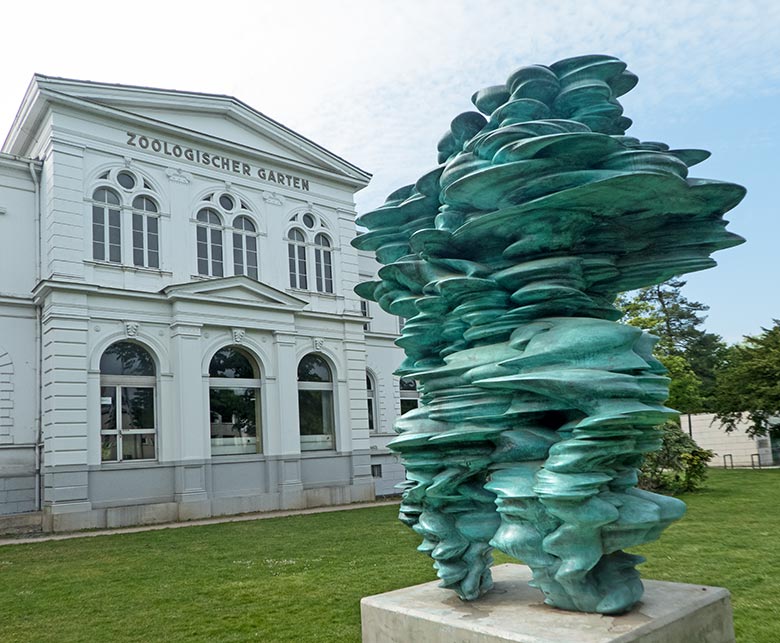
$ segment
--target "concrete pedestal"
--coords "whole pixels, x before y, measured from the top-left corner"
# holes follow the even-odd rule
[[[438,581],[364,598],[361,602],[363,643],[495,643],[507,641],[529,643],[735,643],[729,592],[723,588],[644,580],[645,592],[642,600],[630,613],[620,616],[607,616],[563,611],[544,605],[541,592],[527,585],[532,571],[524,565],[505,564],[493,568],[494,589],[475,602],[462,602],[453,591],[437,588]]]

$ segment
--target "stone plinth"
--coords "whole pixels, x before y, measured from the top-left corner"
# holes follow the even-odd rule
[[[507,641],[529,643],[735,643],[729,592],[723,588],[646,580],[643,600],[629,613],[618,617],[561,611],[542,604],[542,593],[528,585],[531,575],[530,568],[521,565],[505,564],[493,568],[495,588],[476,602],[463,602],[451,591],[437,587],[438,581],[364,598],[361,602],[363,643],[495,643]]]

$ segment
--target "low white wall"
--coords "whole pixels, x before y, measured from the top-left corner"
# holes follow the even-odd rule
[[[691,416],[685,415],[681,416],[681,425],[683,430],[689,432],[689,417],[692,436],[700,447],[714,451],[716,455],[710,463],[710,466],[720,467],[724,466],[724,456],[730,455],[735,467],[750,467],[753,463],[758,464],[758,456],[762,465],[767,466],[772,464],[771,445],[769,438],[751,438],[745,431],[747,427],[746,423],[739,426],[737,430],[727,433],[719,422],[714,419],[714,414],[696,414]]]

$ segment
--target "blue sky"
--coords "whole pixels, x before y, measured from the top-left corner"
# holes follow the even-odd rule
[[[675,147],[698,147],[710,150],[714,156],[692,170],[693,175],[742,183],[749,195],[727,218],[748,243],[717,254],[718,268],[688,277],[687,297],[710,305],[707,329],[735,342],[780,318],[780,205],[771,190],[780,184],[780,169],[774,153],[780,146],[780,4],[776,0],[728,2],[460,0],[232,1],[204,4],[139,0],[129,4],[50,0],[4,10],[0,64],[0,131],[6,133],[33,72],[66,77],[233,95],[374,174],[372,184],[356,196],[359,212],[378,206],[394,188],[411,182],[435,164],[435,145],[453,117],[472,107],[468,97],[478,88],[503,82],[515,67],[589,53],[605,53],[621,57],[640,78],[639,86],[620,100],[635,124],[628,132],[645,140],[661,140]]]

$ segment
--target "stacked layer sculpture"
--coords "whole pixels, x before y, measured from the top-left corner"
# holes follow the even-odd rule
[[[618,293],[662,282],[672,276],[713,267],[712,253],[744,241],[726,230],[722,215],[743,199],[745,189],[735,184],[688,177],[688,168],[710,156],[705,150],[677,149],[624,135],[630,123],[617,99],[635,86],[637,79],[618,58],[591,55],[517,69],[504,84],[479,90],[471,98],[477,109],[457,116],[438,146],[440,166],[391,194],[383,205],[357,220],[368,231],[353,240],[357,249],[374,251],[381,265],[378,281],[359,284],[357,294],[408,320],[397,343],[407,355],[397,374],[417,380],[422,405],[397,419],[391,448],[402,456],[407,474],[399,518],[424,538],[419,549],[432,555],[442,586],[452,588],[464,600],[475,599],[491,588],[491,552],[494,547],[529,564],[547,604],[570,610],[616,614],[628,611],[644,591],[636,567],[643,559],[622,550],[653,540],[685,511],[684,502],[635,488],[643,456],[661,446],[658,425],[678,414],[664,405],[670,381],[651,351],[657,338],[617,321],[622,314],[612,305]]]

